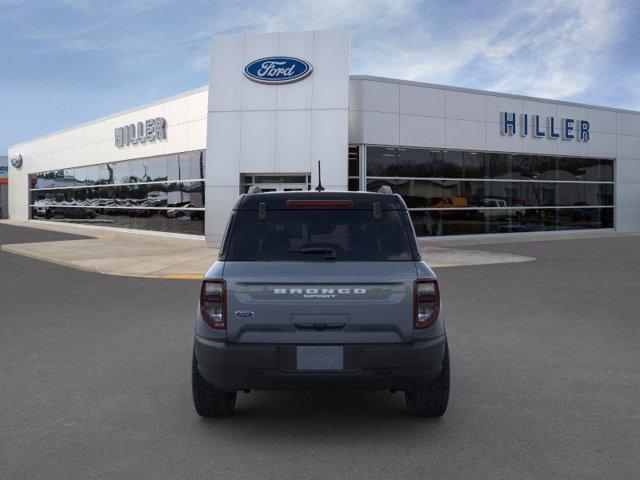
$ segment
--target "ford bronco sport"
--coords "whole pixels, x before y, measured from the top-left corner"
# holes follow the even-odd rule
[[[240,196],[231,213],[218,258],[205,275],[196,317],[192,375],[192,390],[196,412],[202,416],[226,416],[233,414],[237,391],[288,389],[368,389],[404,391],[409,412],[416,416],[441,416],[446,411],[449,395],[449,355],[438,285],[435,274],[421,258],[408,210],[402,198],[386,187],[378,193],[356,192],[310,192],[251,193]]]

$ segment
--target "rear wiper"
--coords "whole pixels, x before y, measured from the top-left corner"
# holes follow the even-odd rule
[[[325,254],[325,258],[329,260],[336,260],[336,254],[335,249],[331,248],[323,247],[304,247],[299,249],[292,249],[288,250],[288,254],[294,252],[308,254]]]

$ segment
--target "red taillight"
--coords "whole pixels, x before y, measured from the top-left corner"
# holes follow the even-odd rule
[[[436,280],[419,280],[414,283],[414,328],[419,329],[423,329],[427,328],[437,320],[440,308],[440,298],[438,284]]]
[[[353,207],[353,200],[330,199],[325,200],[287,200],[286,204],[288,207],[301,208],[346,208]]]
[[[211,328],[222,329],[226,328],[226,283],[222,280],[204,280],[201,287],[200,308],[203,319]]]

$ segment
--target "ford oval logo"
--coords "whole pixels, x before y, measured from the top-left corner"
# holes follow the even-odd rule
[[[276,56],[258,59],[246,65],[244,71],[245,75],[251,80],[259,83],[272,84],[282,84],[294,82],[304,79],[312,73],[313,68],[309,62],[293,57]]]
[[[253,311],[245,310],[239,310],[235,312],[235,314],[236,316],[242,318],[250,318],[254,316],[254,312]]]
[[[11,156],[10,162],[13,167],[17,169],[21,168],[23,162],[21,154],[17,153],[16,153]]]

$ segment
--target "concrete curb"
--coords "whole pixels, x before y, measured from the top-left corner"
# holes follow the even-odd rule
[[[85,236],[96,238],[114,238],[136,236],[150,240],[156,240],[160,241],[167,240],[189,241],[204,242],[204,236],[188,234],[135,229],[127,229],[125,228],[60,222],[43,220],[33,220],[21,221],[9,219],[1,219],[0,225],[4,224],[13,226],[65,233],[74,235]]]

